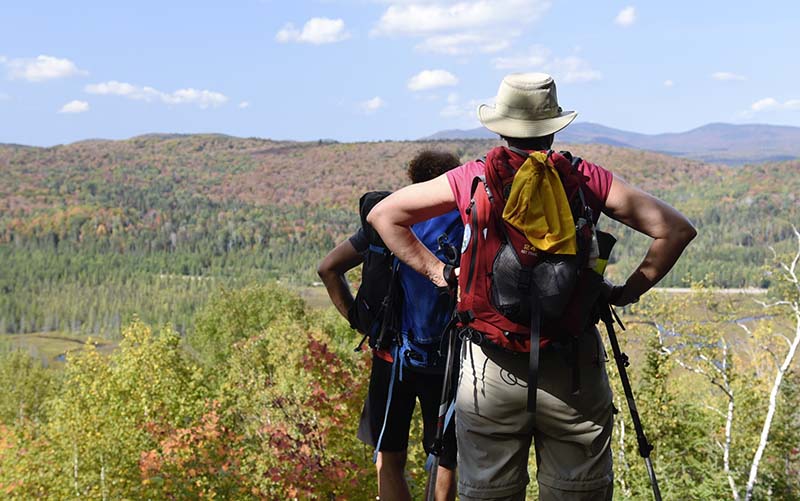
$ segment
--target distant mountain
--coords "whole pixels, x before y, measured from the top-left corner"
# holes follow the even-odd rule
[[[437,132],[429,136],[420,139],[424,141],[445,140],[472,139],[496,139],[498,135],[485,128],[482,127],[468,130],[460,129],[451,129]]]
[[[0,147],[11,148],[35,148],[34,146],[30,146],[16,143],[0,143]]]
[[[780,161],[800,158],[800,127],[748,124],[739,125],[718,123],[708,124],[686,132],[649,135],[625,131],[587,122],[574,123],[556,135],[557,141],[561,143],[580,144],[601,144],[653,151],[708,162],[736,165],[769,161]],[[438,132],[423,139],[430,140],[475,139],[493,138],[497,135],[484,128],[467,130],[449,130]]]

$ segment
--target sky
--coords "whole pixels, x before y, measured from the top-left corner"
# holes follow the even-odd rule
[[[147,133],[221,133],[245,137],[302,140],[332,139],[343,141],[414,140],[441,130],[479,128],[475,110],[480,103],[490,104],[504,75],[513,72],[545,72],[554,75],[562,108],[579,112],[578,120],[641,133],[681,132],[712,122],[800,125],[799,1],[731,1],[467,0],[364,0],[92,1],[0,0],[0,142],[47,146],[94,138],[120,139]]]

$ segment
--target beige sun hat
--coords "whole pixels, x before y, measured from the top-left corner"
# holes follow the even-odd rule
[[[546,136],[559,131],[571,123],[577,116],[576,111],[563,111],[558,104],[555,82],[550,75],[542,73],[514,73],[506,76],[501,83],[496,97],[494,107],[483,104],[477,110],[479,120],[488,129],[502,136],[512,138],[528,138]]]

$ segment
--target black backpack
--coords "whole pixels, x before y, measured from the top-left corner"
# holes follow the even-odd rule
[[[398,310],[392,303],[397,299],[397,266],[394,256],[384,243],[377,232],[365,219],[373,207],[392,192],[386,191],[366,192],[359,200],[359,211],[362,227],[370,246],[364,256],[362,271],[362,279],[353,304],[348,311],[350,326],[364,335],[355,351],[359,351],[365,340],[369,339],[369,346],[373,348],[387,349],[398,334],[399,319]]]

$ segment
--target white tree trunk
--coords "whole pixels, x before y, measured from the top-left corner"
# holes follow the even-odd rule
[[[790,264],[780,263],[786,278],[799,294],[792,298],[787,298],[774,304],[790,307],[795,317],[795,333],[783,362],[777,371],[770,395],[768,410],[764,423],[759,443],[751,465],[750,473],[746,487],[745,500],[751,500],[757,478],[758,468],[768,441],[770,429],[777,405],[777,396],[785,374],[789,368],[800,343],[800,300],[800,280],[797,273],[797,268],[800,261],[800,233],[797,228],[793,227],[798,246],[797,252]]]
[[[732,390],[729,396],[728,409],[726,418],[725,435],[725,441],[723,457],[724,471],[728,480],[734,500],[739,501],[739,492],[732,474],[730,470],[730,452],[732,433],[732,425],[734,414],[734,401]]]
[[[777,405],[777,397],[783,378],[789,367],[800,343],[800,311],[795,303],[796,330],[794,338],[781,366],[777,372],[770,395],[768,411],[764,423],[758,447],[753,459],[746,488],[745,500],[749,501],[751,499],[757,476],[759,464],[768,441],[769,434]]]

